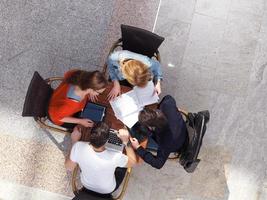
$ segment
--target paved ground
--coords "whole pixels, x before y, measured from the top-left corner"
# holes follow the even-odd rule
[[[164,94],[173,94],[180,106],[192,111],[207,109],[211,110],[211,119],[200,155],[202,160],[196,172],[188,175],[175,161],[168,162],[161,171],[155,170],[146,165],[134,169],[125,199],[130,200],[140,199],[201,200],[267,200],[267,147],[266,143],[267,117],[267,4],[266,0],[151,0],[144,1],[114,0],[56,0],[1,0],[0,5],[0,120],[0,199],[15,200],[70,199],[72,195],[69,183],[70,179],[63,166],[64,152],[68,145],[68,137],[44,131],[38,128],[32,119],[20,117],[27,86],[35,69],[45,77],[61,75],[67,70],[74,67],[80,67],[84,69],[100,69],[105,60],[107,52],[112,42],[119,37],[119,25],[123,23],[137,26],[152,30],[166,38],[160,50],[162,55],[164,74]]]

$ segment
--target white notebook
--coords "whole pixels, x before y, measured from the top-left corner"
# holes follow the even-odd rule
[[[130,128],[138,121],[138,117],[139,111],[141,111],[144,107],[144,106],[152,104],[158,102],[159,98],[155,91],[154,85],[152,81],[149,81],[146,87],[142,88],[136,86],[130,91],[121,95],[121,96],[115,98],[114,100],[110,101],[111,106],[114,112],[116,117],[120,120],[126,125]]]

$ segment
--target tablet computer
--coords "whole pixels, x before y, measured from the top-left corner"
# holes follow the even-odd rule
[[[99,122],[103,121],[105,115],[106,107],[101,105],[90,102],[88,102],[82,112],[80,117],[82,118],[86,118],[91,120],[95,122]]]

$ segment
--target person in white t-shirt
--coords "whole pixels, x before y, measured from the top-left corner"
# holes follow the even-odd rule
[[[81,170],[81,182],[85,190],[92,191],[99,194],[106,194],[108,195],[114,191],[118,188],[123,179],[126,167],[133,167],[136,163],[136,156],[134,151],[131,147],[127,145],[129,141],[129,135],[128,131],[123,129],[119,130],[119,136],[125,145],[126,155],[119,152],[112,151],[105,149],[105,144],[109,137],[109,126],[102,121],[94,126],[91,130],[88,128],[83,128],[80,130],[77,128],[75,128],[71,136],[73,145],[71,150],[70,155],[66,160],[65,165],[67,170],[73,171],[78,164]],[[89,139],[90,143],[78,141],[81,137],[81,132],[86,132],[90,134]]]

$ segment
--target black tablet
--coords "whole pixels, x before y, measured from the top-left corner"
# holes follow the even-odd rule
[[[105,115],[106,107],[101,105],[90,102],[88,102],[82,112],[80,117],[82,118],[86,118],[91,120],[95,122],[99,122],[103,121]]]

